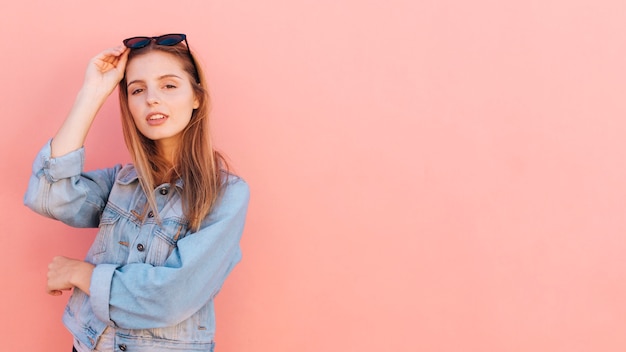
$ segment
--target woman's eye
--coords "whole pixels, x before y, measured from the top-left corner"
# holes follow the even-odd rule
[[[176,87],[176,86],[171,84],[166,84],[165,87],[169,89],[177,88]]]
[[[144,90],[140,88],[136,88],[138,89],[131,90],[131,95],[135,95],[142,92]]]

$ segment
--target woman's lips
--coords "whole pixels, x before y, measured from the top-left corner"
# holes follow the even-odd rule
[[[160,113],[152,113],[148,115],[146,119],[148,124],[152,126],[154,126],[162,124],[167,120],[168,116],[164,114]]]

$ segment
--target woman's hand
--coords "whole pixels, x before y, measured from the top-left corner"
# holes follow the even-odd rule
[[[123,77],[130,49],[123,46],[118,46],[103,51],[91,59],[86,70],[84,82],[84,88],[89,89],[93,89],[98,92],[107,96],[111,93]]]
[[[50,295],[57,296],[62,294],[62,291],[70,290],[75,287],[77,287],[89,295],[90,294],[89,289],[92,273],[95,266],[86,262],[61,256],[58,256],[53,258],[52,262],[48,265],[47,284],[47,291]]]

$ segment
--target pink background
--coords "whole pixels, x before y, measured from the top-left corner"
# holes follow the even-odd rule
[[[626,108],[624,94],[626,45],[626,2],[619,0],[475,0],[428,0],[181,1],[145,0],[99,2],[66,1],[5,1],[0,7],[2,40],[0,97],[2,112],[0,215],[2,227],[0,310],[0,350],[68,352],[72,341],[59,320],[67,298],[45,295],[46,266],[53,255],[84,256],[95,230],[76,230],[36,215],[21,205],[32,160],[41,145],[52,136],[70,108],[89,57],[129,36],[185,32],[208,71],[214,105],[215,138],[253,190],[243,243],[244,257],[217,298],[218,352],[251,351],[626,351]],[[87,142],[87,166],[91,169],[128,161],[120,131],[115,97],[104,107]]]

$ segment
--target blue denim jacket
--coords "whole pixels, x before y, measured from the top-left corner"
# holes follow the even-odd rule
[[[243,229],[249,197],[248,185],[241,178],[228,173],[226,180],[227,186],[219,202],[195,234],[189,231],[182,211],[180,193],[175,189],[183,187],[182,182],[161,185],[154,190],[161,222],[152,212],[145,212],[147,200],[139,184],[136,171],[132,165],[120,166],[83,173],[84,148],[57,158],[51,158],[49,141],[37,155],[24,201],[26,205],[38,213],[76,227],[100,227],[85,260],[96,265],[91,279],[90,296],[75,288],[63,315],[63,322],[77,340],[93,349],[106,326],[114,327],[116,351],[212,351],[214,346],[215,321],[213,300],[228,275],[241,258],[239,243]]]

